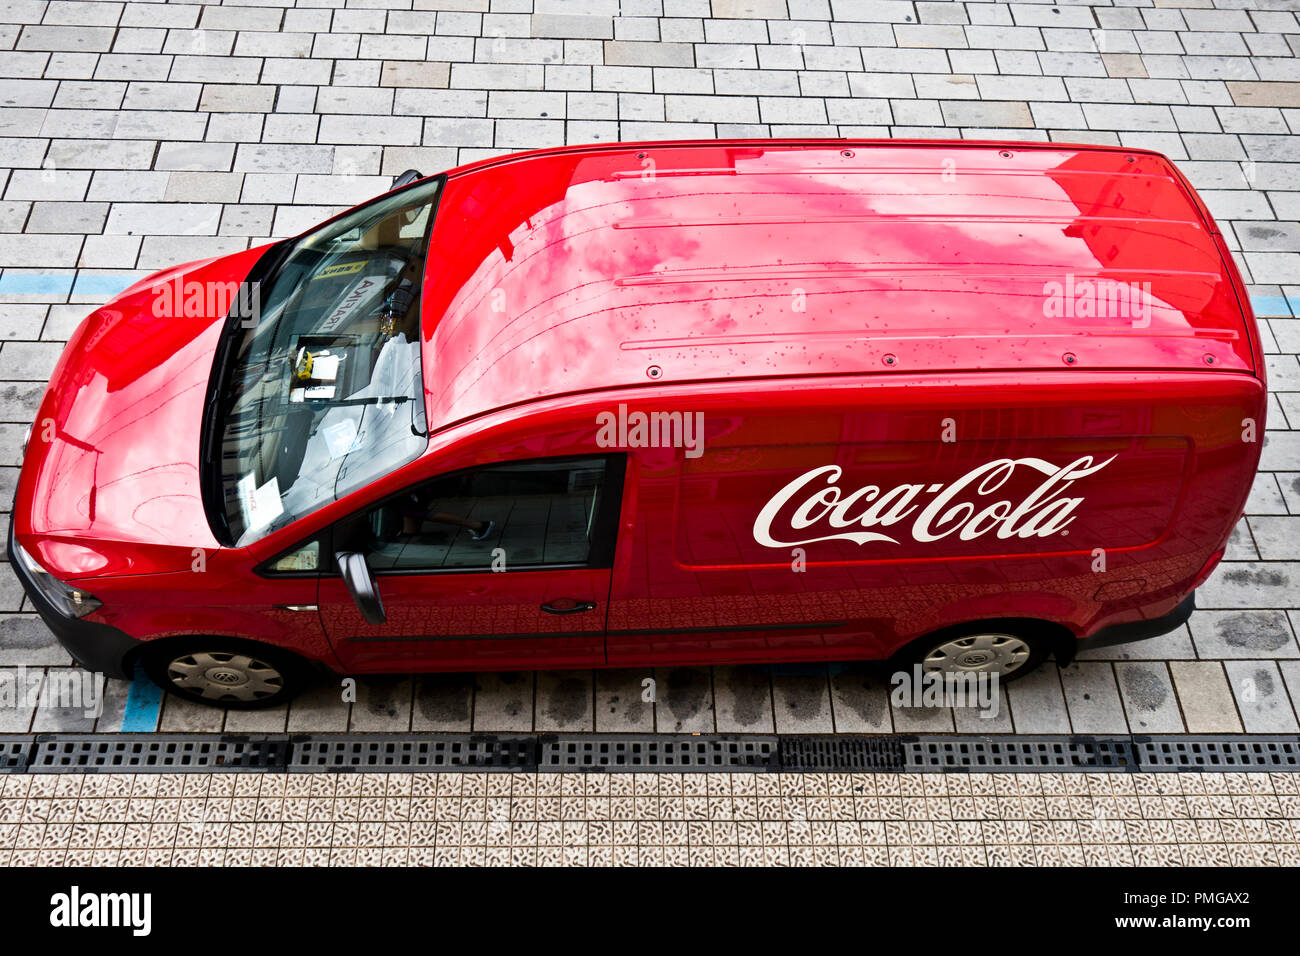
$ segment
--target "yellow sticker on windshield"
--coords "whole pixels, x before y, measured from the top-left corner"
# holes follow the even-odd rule
[[[319,272],[313,277],[314,279],[353,274],[360,271],[365,265],[366,261],[364,259],[349,263],[338,263],[327,267]]]

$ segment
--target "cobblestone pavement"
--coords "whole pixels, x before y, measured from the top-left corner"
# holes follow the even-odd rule
[[[439,864],[552,865],[1004,865],[1223,866],[1300,865],[1300,774],[1173,773],[1169,774],[577,774],[184,774],[16,776],[0,779],[0,865],[406,865]]]
[[[714,136],[988,137],[1111,143],[1162,149],[1186,171],[1218,218],[1248,281],[1261,322],[1272,390],[1263,468],[1225,562],[1202,591],[1189,626],[1156,641],[1090,654],[1069,669],[1051,666],[1011,688],[998,717],[892,708],[879,681],[861,668],[687,669],[648,673],[500,675],[363,682],[356,705],[339,705],[337,687],[324,687],[282,712],[228,715],[167,700],[155,720],[174,730],[597,730],[839,732],[1296,732],[1300,691],[1300,317],[1300,48],[1296,3],[1283,0],[1121,0],[1115,3],[898,2],[889,0],[282,0],[212,3],[4,0],[0,19],[0,503],[11,501],[22,435],[65,338],[85,313],[141,274],[181,261],[227,253],[293,233],[385,189],[393,175],[411,166],[429,172],[501,152],[565,143]],[[0,667],[58,668],[69,663],[6,569],[0,572]],[[129,685],[111,681],[99,719],[40,705],[0,709],[0,732],[121,728]],[[641,703],[640,681],[658,679],[658,703]]]

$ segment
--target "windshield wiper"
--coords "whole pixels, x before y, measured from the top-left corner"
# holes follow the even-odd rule
[[[329,401],[330,407],[372,405],[386,403],[399,404],[416,400],[413,396],[402,395],[398,396],[388,396],[341,399],[337,401]]]

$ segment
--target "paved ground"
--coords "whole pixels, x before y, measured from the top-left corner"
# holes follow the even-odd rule
[[[1141,865],[1300,865],[1300,774],[734,774],[443,774],[261,774],[23,775],[0,778],[0,865],[415,865],[424,864],[567,865]]]
[[[335,688],[323,688],[284,713],[227,715],[167,700],[160,726],[180,730],[631,730],[688,731],[1295,732],[1300,699],[1300,362],[1300,128],[1300,23],[1285,0],[1167,0],[1065,5],[847,0],[423,0],[257,0],[226,4],[4,0],[0,19],[0,503],[11,500],[20,442],[64,338],[89,309],[144,272],[294,233],[385,188],[391,176],[412,165],[429,173],[468,160],[527,147],[596,141],[715,136],[945,136],[1100,142],[1159,148],[1181,164],[1220,221],[1250,285],[1264,334],[1273,395],[1261,474],[1227,560],[1204,589],[1189,628],[1154,642],[1095,655],[1065,670],[1052,666],[1012,688],[999,717],[891,708],[880,682],[858,668],[787,671],[700,669],[660,672],[656,705],[640,702],[641,673],[498,675],[362,683],[356,705],[341,705]],[[68,659],[0,570],[0,667],[58,668]],[[99,720],[32,705],[0,708],[0,731],[119,729],[129,685],[113,682]],[[783,828],[774,846],[796,845]]]

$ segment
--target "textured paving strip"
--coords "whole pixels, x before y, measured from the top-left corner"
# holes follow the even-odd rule
[[[1294,866],[1300,864],[1300,774],[670,774],[134,774],[0,777],[0,862],[9,866],[434,865],[953,865]]]

